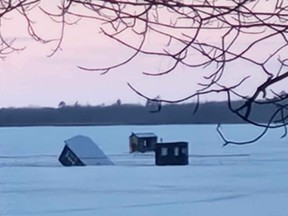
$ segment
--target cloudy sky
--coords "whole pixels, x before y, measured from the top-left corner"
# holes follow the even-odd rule
[[[99,24],[89,21],[82,21],[77,24],[66,29],[65,36],[60,49],[53,57],[48,57],[51,53],[56,44],[52,43],[44,45],[31,39],[27,33],[25,24],[23,20],[14,17],[2,25],[2,32],[6,38],[18,38],[14,45],[18,47],[27,47],[24,51],[17,52],[9,55],[5,61],[0,61],[0,107],[46,106],[56,108],[61,101],[71,105],[77,102],[82,105],[112,104],[119,99],[125,103],[145,103],[144,99],[139,96],[128,87],[127,83],[131,84],[147,96],[153,98],[159,95],[164,99],[173,100],[188,96],[197,89],[197,84],[204,78],[198,70],[181,67],[168,75],[157,77],[146,76],[141,73],[145,71],[158,71],[173,63],[156,57],[138,58],[129,64],[103,75],[98,72],[80,70],[77,66],[92,67],[103,67],[120,62],[132,52],[99,33]],[[60,29],[45,17],[37,16],[37,20],[42,20],[34,26],[41,35],[47,38],[57,37]],[[245,75],[245,71],[249,71],[249,65],[237,64],[233,65],[230,69],[234,73],[226,78],[229,82]],[[249,81],[250,90],[253,91],[261,79],[261,74],[253,69],[254,78]],[[225,95],[211,95],[203,98],[203,100],[225,100]],[[161,42],[162,38],[153,37],[154,42]],[[249,90],[244,88],[244,92]]]
[[[61,48],[54,56],[48,58],[56,44],[52,43],[44,45],[31,39],[26,33],[25,24],[22,20],[15,18],[10,20],[3,28],[4,35],[8,38],[17,38],[15,46],[20,48],[26,46],[25,50],[8,55],[6,60],[0,62],[0,107],[44,106],[57,107],[60,101],[64,101],[67,104],[73,104],[77,102],[82,105],[91,104],[89,105],[108,104],[115,103],[118,98],[124,103],[145,103],[144,99],[140,97],[128,87],[127,83],[131,84],[142,92],[153,98],[160,95],[169,99],[176,99],[180,97],[184,97],[196,90],[191,83],[196,82],[195,76],[191,76],[185,69],[169,75],[160,77],[150,77],[142,74],[143,71],[156,70],[160,70],[165,63],[161,59],[149,58],[140,58],[127,65],[103,75],[98,72],[91,72],[79,69],[77,66],[91,67],[103,67],[118,63],[128,57],[131,52],[122,46],[116,43],[99,33],[99,25],[94,22],[80,22],[76,25],[66,29],[65,37],[62,43]],[[41,21],[36,29],[47,38],[58,37],[59,27],[50,22]]]
[[[82,105],[90,104],[91,105],[115,103],[118,98],[125,103],[145,103],[144,99],[140,97],[129,88],[127,83],[131,84],[142,92],[153,98],[159,95],[172,100],[181,97],[185,97],[195,90],[191,84],[196,82],[197,79],[185,70],[165,76],[157,77],[152,77],[141,74],[142,72],[151,68],[161,68],[161,59],[159,63],[152,60],[142,58],[128,65],[112,71],[102,76],[99,72],[81,70],[77,66],[95,67],[102,66],[109,66],[111,62],[116,63],[121,61],[126,54],[127,57],[130,52],[116,45],[112,45],[107,41],[96,37],[96,44],[92,39],[86,43],[76,43],[72,41],[67,41],[71,38],[66,37],[61,50],[51,57],[46,57],[52,52],[50,48],[29,40],[25,40],[26,50],[10,55],[5,61],[1,61],[0,80],[0,107],[15,106],[50,106],[54,107],[58,105],[60,101],[64,101],[68,104],[73,104],[77,102]],[[85,40],[86,36],[79,35],[75,40]]]

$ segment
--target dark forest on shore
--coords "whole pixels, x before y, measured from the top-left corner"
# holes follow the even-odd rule
[[[57,108],[4,108],[0,109],[0,126],[43,126],[47,125],[62,126],[93,125],[129,125],[178,124],[240,124],[245,122],[237,116],[231,112],[228,108],[227,102],[208,102],[199,104],[196,113],[195,109],[197,105],[193,103],[179,104],[168,104],[162,105],[160,112],[151,112],[151,107],[133,104],[117,104],[106,106],[64,106]],[[269,117],[273,111],[272,106],[267,105],[263,106],[255,107],[252,114],[253,118],[256,122],[267,122]],[[232,105],[236,107],[244,102],[236,101]]]

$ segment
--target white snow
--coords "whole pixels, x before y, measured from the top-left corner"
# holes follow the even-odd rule
[[[132,133],[137,137],[142,138],[146,138],[151,137],[149,138],[153,137],[157,137],[156,136],[154,133],[150,132],[144,132],[146,133],[142,132],[144,133]]]
[[[203,216],[217,215],[226,216],[286,216],[288,199],[288,138],[280,139],[283,131],[279,130],[271,131],[260,141],[252,145],[244,146],[230,146],[222,147],[222,142],[217,134],[215,125],[165,125],[163,126],[127,126],[93,127],[46,127],[0,128],[0,215],[7,216],[33,215],[42,216],[86,216],[95,215],[156,216],[160,215]],[[154,166],[153,154],[128,154],[129,144],[129,136],[132,131],[152,131],[167,141],[189,141],[190,165],[186,166]],[[62,167],[57,160],[63,148],[63,141],[78,134],[91,137],[117,166]],[[226,136],[237,139],[247,139],[260,132],[257,128],[245,125],[226,125],[224,129]]]

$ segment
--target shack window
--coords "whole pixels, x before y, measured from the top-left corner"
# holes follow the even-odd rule
[[[174,154],[175,156],[179,156],[179,149],[180,148],[176,147],[174,149]]]
[[[69,151],[67,151],[65,155],[65,156],[67,159],[71,164],[72,165],[74,165],[75,164],[77,159],[74,154]]]
[[[187,155],[188,155],[188,153],[187,148],[182,148],[182,154]]]
[[[164,147],[162,147],[161,150],[161,156],[167,156],[168,154],[168,148]]]
[[[145,149],[148,147],[147,143],[147,139],[146,141],[145,139],[143,145]]]

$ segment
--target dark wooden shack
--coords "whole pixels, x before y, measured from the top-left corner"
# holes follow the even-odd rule
[[[141,152],[141,153],[154,151],[155,149],[155,145],[157,142],[157,136],[153,133],[132,133],[129,137],[129,143],[130,153],[137,152]]]
[[[185,165],[189,164],[188,146],[188,142],[167,142],[165,143],[157,143],[155,146],[155,164],[158,165]]]
[[[88,137],[80,135],[73,137],[65,141],[65,145],[63,150],[58,159],[60,163],[64,166],[75,166],[96,165],[113,165],[113,163],[95,143]]]

